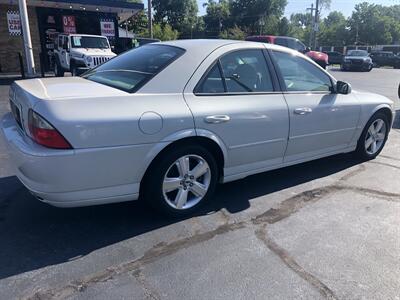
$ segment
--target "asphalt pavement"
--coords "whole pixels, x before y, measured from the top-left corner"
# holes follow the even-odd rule
[[[214,199],[194,217],[178,220],[165,219],[157,215],[142,203],[136,202],[71,209],[54,208],[35,200],[19,182],[14,175],[4,143],[0,138],[0,299],[283,299],[400,299],[400,165],[400,119],[395,124],[385,149],[377,159],[367,162],[356,161],[351,154],[339,155],[299,165],[248,177],[242,180],[220,186]],[[386,69],[374,69],[369,73],[341,72],[334,68],[329,71],[338,79],[350,82],[354,88],[379,93],[397,100],[397,88],[400,81],[400,70]],[[8,84],[0,79],[0,116],[7,111]]]

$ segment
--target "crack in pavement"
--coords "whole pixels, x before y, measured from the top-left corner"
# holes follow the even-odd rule
[[[395,165],[387,163],[375,161],[369,161],[366,163],[379,165],[386,166],[393,168],[398,169],[400,170],[400,166]]]
[[[290,216],[306,206],[314,203],[329,195],[339,191],[351,191],[365,195],[373,195],[385,200],[395,202],[400,202],[400,194],[385,192],[366,188],[349,186],[340,183],[345,181],[349,178],[365,170],[365,166],[360,165],[358,169],[351,172],[342,177],[338,181],[339,184],[334,184],[323,187],[305,191],[301,193],[288,198],[280,203],[277,208],[272,208],[248,221],[236,222],[229,223],[229,216],[222,212],[224,220],[226,217],[226,223],[210,231],[194,234],[188,237],[176,240],[169,243],[162,242],[155,245],[144,253],[142,256],[135,260],[123,263],[84,277],[77,281],[72,282],[62,287],[33,291],[34,294],[23,298],[26,299],[50,299],[54,298],[58,299],[70,296],[76,292],[84,291],[89,285],[109,280],[118,275],[125,274],[142,268],[146,265],[157,261],[180,251],[210,240],[217,236],[240,229],[244,228],[249,225],[259,225],[264,226],[278,222]],[[281,257],[284,263],[314,286],[324,295],[329,299],[336,299],[332,291],[314,276],[308,273],[299,266],[290,256],[288,252],[281,248],[273,241],[265,237],[263,242],[275,253]],[[261,237],[260,228],[257,232],[259,238]]]
[[[161,298],[157,291],[150,286],[147,281],[144,274],[143,273],[141,268],[139,268],[135,270],[134,271],[132,274],[137,281],[141,286],[143,289],[145,296],[146,299],[156,300],[160,300]]]
[[[327,299],[331,299],[333,300],[338,299],[334,292],[331,289],[315,276],[308,272],[296,262],[296,260],[290,256],[289,252],[284,249],[278,245],[275,241],[268,236],[267,232],[266,225],[264,225],[255,231],[255,234],[258,239],[264,243],[267,248],[280,258],[283,263],[302,278],[316,288],[322,296],[323,296]]]
[[[399,161],[400,161],[400,158],[390,157],[392,156],[384,155],[380,154],[379,157],[380,157],[392,160]]]

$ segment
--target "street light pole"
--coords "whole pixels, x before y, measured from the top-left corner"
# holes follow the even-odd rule
[[[319,26],[319,0],[316,0],[315,16],[314,25],[313,32],[314,30],[314,50],[316,50],[317,44],[317,34]]]
[[[314,5],[312,2],[311,7],[312,8],[307,8],[307,10],[310,10],[311,18],[311,27],[309,41],[309,47],[311,48],[313,44],[313,39],[314,27],[315,27],[314,23],[314,19],[313,15],[315,8],[314,9]]]
[[[152,17],[152,5],[151,0],[148,0],[148,27],[150,38],[153,38],[153,34]]]
[[[33,54],[32,44],[30,32],[29,22],[27,9],[26,0],[19,0],[19,7],[21,23],[23,35],[24,49],[27,66],[27,77],[31,77],[35,76],[35,66]]]

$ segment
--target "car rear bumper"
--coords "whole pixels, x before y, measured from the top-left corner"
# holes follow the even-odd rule
[[[134,180],[140,177],[138,170],[143,168],[135,168],[124,159],[131,155],[140,155],[149,150],[145,146],[125,147],[118,147],[72,150],[58,150],[45,148],[35,143],[19,129],[10,112],[1,121],[1,130],[9,149],[17,177],[39,200],[60,207],[74,207],[134,200],[139,197],[139,180]]]

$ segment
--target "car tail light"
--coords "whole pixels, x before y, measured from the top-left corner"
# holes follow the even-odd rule
[[[37,143],[41,145],[49,148],[62,149],[72,149],[72,147],[68,141],[46,120],[41,116],[37,113],[32,110],[29,110],[28,119],[28,124],[32,139]]]

